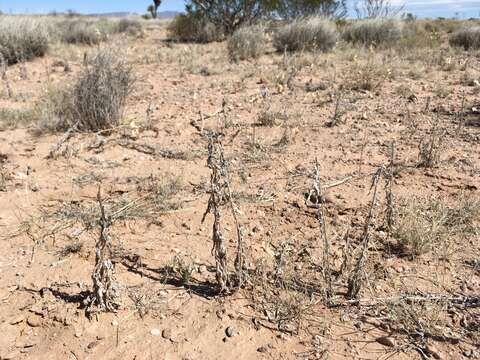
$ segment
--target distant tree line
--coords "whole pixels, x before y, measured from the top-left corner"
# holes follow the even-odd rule
[[[347,0],[186,0],[186,13],[183,17],[192,21],[212,24],[219,30],[226,34],[230,34],[243,25],[253,23],[261,19],[291,19],[310,16],[321,16],[332,19],[341,19],[348,15]],[[353,5],[358,17],[367,17],[371,18],[398,14],[403,7],[392,7],[392,0],[359,0]],[[157,17],[161,0],[155,0],[147,9],[153,18]]]

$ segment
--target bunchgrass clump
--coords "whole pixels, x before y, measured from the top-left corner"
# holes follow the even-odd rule
[[[4,108],[0,110],[0,131],[8,130],[11,129],[15,129],[23,126],[27,126],[31,124],[33,120],[33,112],[29,109],[14,109]]]
[[[264,27],[260,25],[251,26],[243,27],[235,31],[228,41],[227,45],[230,59],[234,61],[250,59],[251,58],[258,58],[264,50],[266,41]]]
[[[135,35],[142,32],[142,23],[137,19],[124,18],[119,21],[117,25],[116,32],[121,33],[126,33],[131,35]]]
[[[393,232],[393,236],[397,241],[403,253],[413,258],[423,254],[431,250],[443,241],[447,241],[449,236],[448,230],[445,227],[448,218],[447,213],[447,208],[441,203],[437,201],[427,203],[419,199],[413,199],[406,202],[400,206],[399,213],[398,223]]]
[[[344,29],[342,36],[345,41],[352,43],[356,45],[385,47],[394,45],[399,40],[402,38],[404,30],[404,25],[401,20],[393,18],[377,18],[373,19],[368,19],[356,21]]]
[[[103,31],[100,28],[90,21],[82,20],[67,20],[62,24],[61,29],[61,40],[66,43],[75,44],[95,45],[106,39],[107,34]]]
[[[325,52],[330,50],[336,45],[337,39],[337,32],[334,24],[328,20],[321,17],[312,17],[308,18],[295,20],[279,28],[274,35],[273,44],[278,51],[302,51],[306,50],[311,51],[321,51]]]
[[[46,133],[54,133],[68,130],[74,123],[76,118],[70,89],[64,88],[48,87],[36,102],[33,108],[33,112],[37,120],[33,129],[34,135],[40,135]]]
[[[457,31],[451,35],[449,41],[452,46],[458,47],[462,47],[466,50],[475,49],[480,49],[480,26],[474,26],[470,27],[467,27]]]
[[[49,35],[48,30],[44,23],[33,18],[17,16],[0,16],[0,62],[4,62],[8,64],[13,64],[18,62],[30,60],[36,57],[40,57],[45,55],[49,47]]]
[[[428,201],[423,199],[413,199],[404,202],[400,205],[398,221],[393,232],[393,236],[397,241],[403,253],[413,258],[435,249],[448,247],[452,239],[459,236],[463,237],[472,234],[478,234],[480,222],[480,198],[472,196],[462,196],[454,205],[450,206],[436,199]]]

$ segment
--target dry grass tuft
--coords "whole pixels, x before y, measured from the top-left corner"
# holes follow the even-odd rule
[[[35,104],[33,108],[33,112],[37,120],[34,126],[33,133],[38,136],[44,133],[54,133],[68,130],[75,123],[75,114],[72,97],[69,89],[48,87]]]
[[[399,208],[398,222],[393,231],[393,236],[398,242],[403,253],[413,258],[428,252],[440,243],[448,241],[448,232],[445,226],[447,219],[447,209],[442,203],[435,201],[428,203],[419,199],[412,199],[401,204]]]
[[[105,32],[101,31],[95,24],[88,21],[82,20],[68,20],[63,23],[61,34],[61,40],[66,43],[73,44],[77,44],[94,45],[98,44],[102,41],[106,40],[107,36]]]
[[[392,77],[392,70],[387,63],[372,56],[370,56],[366,62],[358,62],[353,65],[350,77],[350,82],[349,87],[355,90],[376,91],[381,87],[383,83]]]
[[[24,126],[28,126],[33,122],[34,114],[30,109],[12,109],[4,108],[0,110],[0,132],[9,129],[13,129]]]
[[[232,61],[244,60],[252,58],[258,58],[264,50],[266,42],[265,30],[263,26],[259,25],[243,27],[235,31],[229,39],[227,44],[229,56]]]
[[[45,55],[49,47],[49,35],[48,30],[44,23],[31,18],[15,16],[4,16],[0,15],[0,63],[5,62],[9,64],[30,60],[36,57],[40,57]]]
[[[475,49],[480,49],[480,26],[473,26],[471,27],[467,27],[457,31],[451,35],[449,41],[452,46],[462,47],[466,50]]]
[[[432,168],[438,166],[441,160],[441,156],[443,151],[445,150],[444,145],[445,132],[437,128],[437,124],[436,123],[432,125],[430,132],[427,136],[423,137],[419,144],[418,162],[418,166],[428,168]]]
[[[304,19],[298,19],[279,28],[274,35],[273,43],[275,48],[279,51],[303,51],[307,50],[312,51],[321,51],[325,52],[330,50],[336,45],[337,39],[337,32],[334,24],[324,18],[318,17],[311,17]]]
[[[140,20],[127,18],[124,18],[119,21],[117,25],[116,32],[121,33],[126,33],[131,35],[135,35],[141,33],[143,29],[143,28],[142,24]]]
[[[402,38],[403,34],[404,25],[401,20],[393,18],[376,18],[374,19],[368,19],[357,21],[344,29],[342,36],[345,41],[358,45],[369,46],[392,46],[399,40]]]

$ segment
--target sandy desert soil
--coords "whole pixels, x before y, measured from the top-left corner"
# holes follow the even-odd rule
[[[98,134],[75,134],[48,158],[52,148],[65,134],[34,135],[35,124],[6,128],[0,132],[4,187],[0,193],[0,223],[2,247],[0,254],[0,359],[362,359],[479,358],[480,245],[477,231],[448,233],[421,255],[408,257],[385,227],[385,178],[380,178],[369,231],[370,240],[359,302],[346,299],[348,275],[359,256],[373,193],[372,174],[382,165],[389,168],[391,143],[395,144],[393,191],[398,206],[405,200],[418,205],[434,200],[453,209],[467,199],[478,199],[480,182],[480,79],[480,53],[450,49],[446,41],[436,49],[411,47],[403,50],[365,50],[343,45],[326,54],[277,54],[271,49],[256,61],[229,62],[225,43],[198,45],[167,43],[164,27],[149,24],[141,37],[118,35],[109,43],[127,57],[138,79],[128,102],[122,127]],[[247,284],[234,294],[220,295],[216,292],[215,263],[212,253],[212,214],[201,223],[209,198],[210,170],[207,166],[207,136],[212,131],[221,131],[245,245]],[[46,57],[9,67],[7,76],[13,95],[9,97],[2,82],[0,108],[22,111],[31,106],[48,87],[71,84],[82,69],[83,54],[98,50],[94,47],[56,45]],[[130,206],[112,225],[115,280],[120,305],[118,311],[87,318],[84,303],[92,288],[91,275],[95,260],[95,243],[98,238],[96,193],[100,184],[108,212]],[[324,269],[324,249],[316,208],[304,198],[312,187],[315,158],[318,162],[321,184],[327,188],[322,207],[330,249],[330,265],[334,271],[332,296],[326,301]],[[419,166],[419,144],[437,136],[440,161],[432,167]],[[235,223],[225,206],[223,223],[232,269],[236,237]],[[72,72],[64,72],[57,60],[68,61]],[[366,80],[373,83],[371,90],[360,89]]]

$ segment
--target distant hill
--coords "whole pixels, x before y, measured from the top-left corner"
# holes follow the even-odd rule
[[[88,14],[88,16],[103,17],[123,17],[139,15],[140,14],[128,12],[110,12],[108,13],[98,13]],[[158,13],[158,18],[163,19],[172,18],[179,14],[180,14],[180,12],[174,11],[162,11]]]

